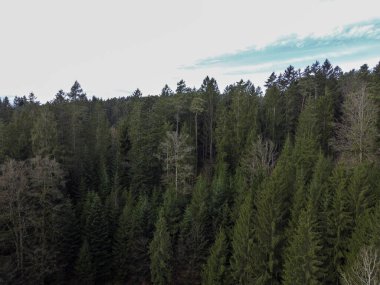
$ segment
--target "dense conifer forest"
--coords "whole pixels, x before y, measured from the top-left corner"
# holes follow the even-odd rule
[[[77,81],[68,92],[60,90],[51,101],[41,104],[33,93],[28,96],[0,99],[0,284],[202,284],[206,285],[231,284],[300,284],[380,284],[380,63],[372,69],[366,65],[345,73],[327,60],[321,64],[317,62],[301,71],[290,66],[281,74],[272,73],[266,82],[264,91],[249,81],[239,81],[220,90],[215,79],[206,77],[199,88],[189,88],[182,79],[173,91],[166,85],[159,96],[143,96],[138,89],[130,97],[105,99],[87,96]]]

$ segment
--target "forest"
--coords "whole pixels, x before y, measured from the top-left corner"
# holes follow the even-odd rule
[[[279,74],[271,73],[262,89],[249,81],[239,81],[220,91],[215,78],[206,77],[199,88],[189,88],[182,79],[173,91],[166,84],[159,95],[143,96],[139,88],[129,97],[105,99],[88,96],[77,81],[69,91],[59,90],[52,100],[42,104],[32,92],[26,96],[0,99],[0,284],[156,284],[251,285],[380,284],[380,62],[374,68],[364,64],[358,69],[345,72],[325,59],[298,71],[291,65]]]

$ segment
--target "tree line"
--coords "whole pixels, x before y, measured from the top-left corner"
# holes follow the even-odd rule
[[[107,99],[89,98],[77,81],[68,92],[60,90],[51,101],[41,104],[33,93],[14,99],[12,104],[7,97],[0,100],[0,283],[13,284],[168,284],[380,284],[380,168],[379,164],[380,128],[380,63],[371,69],[365,64],[358,69],[345,72],[327,60],[322,64],[316,62],[302,71],[290,66],[280,74],[272,73],[266,82],[264,91],[249,81],[240,81],[228,86],[221,93],[215,79],[206,77],[199,88],[189,88],[182,79],[174,92],[166,85],[158,96],[143,96],[138,89],[129,97]]]

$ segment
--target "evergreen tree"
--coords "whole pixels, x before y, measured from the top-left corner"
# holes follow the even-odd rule
[[[152,242],[150,244],[150,250],[149,248],[151,264],[150,262],[151,277],[153,284],[165,285],[171,283],[172,265],[171,239],[168,230],[166,220],[162,211],[156,224],[156,228]]]
[[[42,109],[39,115],[34,123],[33,128],[31,132],[32,143],[33,155],[50,156],[54,156],[58,148],[57,144],[57,124],[53,115],[52,112],[47,109]]]
[[[284,284],[301,285],[322,284],[322,280],[324,273],[321,267],[322,263],[322,258],[318,255],[321,248],[320,238],[317,229],[316,219],[313,215],[310,203],[307,208],[300,213],[299,219],[296,230],[290,240],[289,245],[285,252],[284,275]]]
[[[173,92],[167,84],[163,87],[163,88],[161,92],[161,96],[169,96],[173,95]]]
[[[353,221],[356,221],[357,219],[363,212],[374,204],[375,193],[374,192],[374,185],[372,185],[371,173],[372,171],[371,166],[367,164],[358,164],[353,170],[347,191],[348,191],[349,199],[348,201],[349,205],[350,215]]]
[[[128,237],[128,241],[127,245],[129,250],[128,261],[128,272],[130,272],[130,283],[138,283],[145,282],[150,279],[149,243],[151,239],[151,234],[152,230],[151,225],[152,221],[149,221],[149,211],[150,205],[148,200],[145,196],[141,196],[133,209],[131,220],[131,228]]]
[[[245,200],[241,206],[238,219],[234,227],[232,241],[232,254],[230,262],[232,276],[235,284],[247,285],[255,283],[254,269],[255,267],[255,256],[256,252],[254,243],[253,212],[251,193],[247,193]]]
[[[67,96],[71,101],[75,101],[79,100],[80,101],[87,100],[86,93],[85,94],[81,86],[78,81],[75,81],[70,91],[67,95]]]
[[[61,277],[64,281],[66,277],[69,278],[71,273],[73,273],[76,259],[81,245],[80,242],[80,228],[78,223],[78,219],[74,211],[74,207],[69,199],[65,199],[65,200],[60,217],[58,217],[58,227],[59,231],[58,241],[58,264],[62,271],[63,276]]]
[[[322,213],[326,218],[327,220],[324,238],[326,243],[324,246],[327,250],[325,264],[332,281],[335,283],[340,279],[339,272],[345,260],[345,254],[348,249],[348,240],[351,234],[353,225],[349,210],[347,187],[348,181],[346,172],[342,164],[335,167],[329,180],[329,190],[332,194],[331,203],[327,209]]]
[[[113,266],[115,274],[116,274],[115,279],[118,281],[125,282],[131,273],[129,269],[130,257],[131,252],[130,243],[130,238],[132,227],[133,201],[132,196],[130,191],[126,195],[125,204],[122,212],[119,218],[118,227],[115,234],[115,239],[113,247]]]
[[[257,284],[279,284],[282,268],[282,254],[285,242],[285,229],[288,223],[290,211],[289,212],[292,191],[293,187],[294,168],[291,157],[292,151],[289,138],[285,144],[280,158],[271,176],[262,185],[258,192],[255,203],[256,207],[255,222],[255,234],[257,246],[256,254],[256,266]]]
[[[108,221],[104,207],[98,195],[96,194],[88,194],[94,196],[89,206],[88,213],[85,223],[85,237],[87,240],[89,245],[89,249],[93,265],[96,280],[108,280],[110,273],[110,259],[111,247],[112,249],[111,240],[109,234],[109,228]]]
[[[217,285],[228,284],[227,277],[227,257],[228,251],[227,238],[223,230],[222,227],[216,237],[215,243],[213,245],[210,250],[210,254],[204,267],[202,274],[202,285]]]
[[[95,271],[93,267],[92,260],[89,247],[87,240],[86,239],[83,243],[82,247],[80,249],[78,258],[75,268],[76,266],[76,271],[79,278],[83,284],[93,284],[93,283],[95,276]]]
[[[185,211],[181,226],[178,247],[178,255],[180,266],[180,273],[182,276],[181,280],[187,284],[195,284],[199,283],[200,275],[200,271],[202,264],[206,259],[207,255],[207,249],[209,238],[207,229],[209,228],[209,211],[207,205],[209,194],[207,190],[205,178],[200,176],[195,187],[191,201]]]

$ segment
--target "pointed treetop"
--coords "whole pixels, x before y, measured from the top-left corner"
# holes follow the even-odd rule
[[[173,92],[170,87],[166,84],[163,88],[161,92],[161,96],[169,96],[173,95]]]
[[[187,87],[185,82],[182,78],[177,84],[176,92],[177,94],[186,93],[190,92],[192,90],[188,87]]]
[[[132,93],[132,97],[137,97],[135,98],[142,97],[142,93],[138,88]]]
[[[210,92],[219,93],[219,89],[216,80],[213,78],[210,79],[209,76],[205,76],[207,77],[203,80],[202,86],[201,84],[200,90],[203,92]]]
[[[70,91],[67,95],[70,99],[72,101],[81,100],[85,100],[87,99],[86,94],[83,90],[81,86],[78,81],[75,81],[73,85],[70,90]]]

